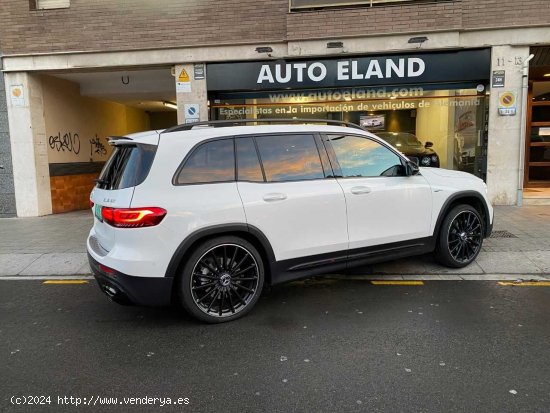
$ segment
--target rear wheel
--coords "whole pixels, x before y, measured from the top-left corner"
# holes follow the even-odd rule
[[[437,242],[435,253],[436,260],[446,266],[456,268],[463,267],[474,261],[481,249],[483,241],[483,221],[478,211],[470,205],[463,204],[455,207],[449,212],[443,221]]]
[[[196,248],[185,264],[180,279],[179,288],[181,305],[191,314],[202,321],[213,323],[218,323],[233,320],[243,316],[251,310],[259,298],[264,282],[264,266],[260,255],[254,246],[242,238],[231,236],[227,236],[208,240]]]

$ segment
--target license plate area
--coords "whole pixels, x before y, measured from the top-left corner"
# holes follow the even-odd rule
[[[101,222],[103,222],[102,213],[101,215],[102,207],[103,206],[96,204],[95,203],[94,210],[94,214],[97,219]]]

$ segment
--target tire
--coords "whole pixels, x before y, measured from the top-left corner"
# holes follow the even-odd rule
[[[483,241],[484,228],[484,224],[480,214],[476,209],[469,205],[463,204],[456,206],[449,211],[442,223],[439,233],[434,254],[436,259],[439,263],[448,267],[459,268],[466,266],[475,260],[481,249]]]
[[[219,323],[235,320],[247,314],[254,306],[258,300],[262,291],[265,275],[264,264],[258,251],[251,243],[239,237],[233,236],[223,236],[208,240],[201,244],[194,250],[185,264],[179,277],[178,292],[179,300],[184,309],[190,314],[201,321],[209,323]]]

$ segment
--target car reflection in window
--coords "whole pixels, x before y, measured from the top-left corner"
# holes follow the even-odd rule
[[[335,153],[342,172],[343,177],[363,177],[390,176],[401,175],[402,170],[400,158],[390,150],[384,146],[370,139],[354,136],[336,136],[330,138]]]

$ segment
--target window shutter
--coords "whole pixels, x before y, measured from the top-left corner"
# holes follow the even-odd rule
[[[70,0],[37,0],[36,5],[37,10],[44,9],[51,9],[64,8],[68,8],[70,5]]]

